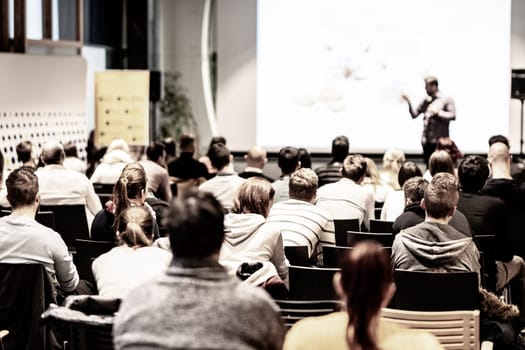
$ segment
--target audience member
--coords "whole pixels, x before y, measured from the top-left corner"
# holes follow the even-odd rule
[[[511,158],[508,147],[503,142],[496,142],[491,145],[489,149],[488,158],[489,164],[491,168],[492,178],[488,179],[480,192],[484,194],[502,199],[505,205],[505,210],[507,218],[507,226],[509,230],[509,235],[512,247],[513,254],[525,257],[525,236],[523,235],[522,228],[524,223],[525,203],[525,184],[519,182],[511,178],[510,168]]]
[[[35,153],[33,149],[33,145],[31,141],[26,140],[19,143],[16,147],[17,158],[18,162],[22,163],[22,167],[28,167],[34,169],[36,168],[36,160]]]
[[[85,174],[87,169],[87,165],[85,162],[78,158],[78,152],[76,144],[73,142],[69,142],[64,145],[65,158],[63,164],[65,168],[69,169],[74,170],[82,174]]]
[[[119,245],[94,260],[92,266],[93,275],[100,295],[115,298],[125,298],[130,291],[144,282],[162,275],[166,270],[172,258],[171,254],[166,250],[151,246],[154,237],[153,230],[155,220],[148,209],[142,206],[125,208],[116,219],[115,227]]]
[[[240,187],[246,180],[238,176],[230,167],[231,155],[229,150],[222,142],[211,146],[208,155],[212,165],[217,171],[216,176],[205,182],[199,186],[199,190],[211,192],[221,203],[225,210],[229,211],[233,206],[234,201],[237,196]]]
[[[165,275],[158,279],[144,284],[130,292],[124,300],[116,317],[113,331],[116,350],[133,348],[194,349],[216,348],[227,349],[281,349],[284,331],[277,307],[266,292],[248,284],[240,283],[239,279],[228,274],[218,262],[219,253],[224,237],[224,210],[215,197],[209,193],[189,190],[175,199],[167,216],[173,259]]]
[[[160,142],[151,142],[146,151],[147,159],[139,162],[143,167],[146,173],[148,181],[147,180],[148,191],[152,192],[159,199],[169,202],[172,198],[172,192],[170,186],[170,181],[168,172],[166,168],[166,157],[165,146]]]
[[[71,292],[75,290],[79,282],[79,277],[71,256],[65,243],[58,233],[38,223],[35,218],[40,203],[39,188],[39,180],[31,169],[22,167],[11,172],[6,180],[7,196],[13,213],[0,219],[0,240],[1,244],[0,263],[35,263],[43,265],[56,285],[65,292]]]
[[[489,265],[490,261],[485,258],[485,273],[489,273],[490,280],[492,285],[490,289],[494,291],[499,291],[510,282],[513,302],[519,307],[522,313],[525,308],[525,263],[523,258],[512,254],[512,243],[508,233],[505,211],[505,205],[501,199],[481,194],[481,190],[486,182],[490,172],[488,161],[480,156],[472,155],[466,157],[460,164],[458,172],[461,189],[457,208],[463,212],[469,221],[475,235],[495,235],[494,254],[495,264]]]
[[[372,193],[361,185],[366,173],[367,165],[366,160],[360,155],[350,155],[345,158],[342,168],[342,178],[335,183],[327,184],[318,190],[316,206],[329,214],[331,218],[338,220],[345,219],[359,219],[360,226],[369,229],[369,220],[374,218],[374,199]]]
[[[396,234],[402,230],[416,225],[424,221],[426,216],[424,208],[422,207],[421,202],[424,198],[424,193],[429,183],[421,177],[419,176],[408,179],[403,186],[405,201],[406,204],[403,213],[397,217],[393,224],[393,233]],[[450,220],[449,225],[451,226],[468,237],[474,237],[474,235],[470,224],[465,215],[456,209]]]
[[[314,205],[318,182],[317,174],[310,169],[303,168],[294,172],[290,178],[289,185],[289,191],[290,199],[273,205],[267,220],[269,229],[280,231],[282,235],[283,241],[285,246],[307,246],[309,255],[313,260],[318,259],[318,263],[321,264],[322,258],[322,245],[335,245],[335,239],[334,226],[332,218],[328,213]]]
[[[41,159],[45,166],[37,169],[35,173],[38,177],[41,201],[42,205],[82,204],[86,206],[88,216],[88,220],[99,211],[102,207],[99,198],[95,192],[92,184],[85,175],[81,174],[74,170],[66,169],[63,165],[65,154],[62,145],[58,142],[48,142],[42,147]]]
[[[403,213],[405,205],[405,200],[404,193],[402,189],[398,190],[390,191],[387,196],[383,205],[381,212],[380,219],[386,221],[395,221],[396,218]],[[411,178],[417,176],[422,176],[422,171],[416,163],[408,161],[404,163],[399,170],[398,175],[398,182],[402,188],[406,181]]]
[[[457,166],[457,161],[462,158],[464,157],[463,153],[461,152],[454,141],[449,137],[440,137],[437,142],[436,146],[436,150],[445,150],[450,156],[453,162],[454,168],[458,167]]]
[[[403,230],[395,237],[392,249],[392,261],[394,268],[417,271],[423,271],[427,270],[440,272],[449,271],[472,271],[477,273],[479,282],[480,265],[479,260],[480,256],[477,248],[472,238],[457,230],[448,224],[455,212],[459,196],[458,181],[454,175],[447,173],[437,173],[425,190],[421,204],[426,214],[425,221]]]
[[[344,159],[348,156],[349,150],[349,141],[346,136],[342,135],[343,136],[338,136],[333,139],[331,148],[332,160],[328,163],[315,169],[316,174],[318,175],[319,181],[319,188],[326,184],[336,182],[342,177],[341,173],[341,169],[343,165]]]
[[[225,146],[226,146],[226,139],[222,136],[214,136],[210,141],[209,147],[206,155],[199,158],[198,161],[202,163],[206,166],[208,175],[207,179],[209,179],[214,176],[218,171],[212,164],[209,155],[209,153],[213,145],[221,143]],[[233,163],[233,158],[229,160]]]
[[[298,158],[301,165],[301,168],[311,168],[312,164],[311,157],[307,149],[303,148],[298,148]]]
[[[208,177],[208,172],[206,167],[204,164],[193,158],[195,151],[195,140],[193,136],[188,134],[182,134],[179,139],[179,147],[180,153],[179,158],[169,163],[168,164],[168,170],[169,176],[176,178],[176,183],[184,183],[184,190],[185,190],[191,187],[196,187],[203,183]]]
[[[383,204],[385,200],[388,193],[392,191],[390,186],[384,186],[375,163],[371,158],[365,157],[366,165],[367,163],[365,176],[362,183],[362,186],[370,191],[373,195],[375,203],[379,203]]]
[[[444,172],[456,175],[456,171],[454,162],[450,155],[447,151],[443,150],[436,150],[430,156],[428,168],[423,175],[424,179],[431,182],[433,176],[437,173]]]
[[[162,139],[162,144],[164,145],[166,153],[166,157],[165,161],[167,165],[168,164],[173,161],[176,160],[176,144],[174,139],[170,137],[169,137]]]
[[[402,185],[398,183],[398,174],[400,169],[405,161],[405,155],[403,151],[398,149],[393,148],[386,151],[383,156],[383,162],[382,167],[380,171],[380,176],[383,182],[386,186],[390,186],[394,190],[401,190]]]
[[[263,173],[263,169],[267,161],[267,154],[265,149],[261,147],[257,146],[253,146],[247,153],[244,157],[247,166],[245,168],[239,175],[241,177],[246,179],[255,176],[263,178],[270,182],[275,181],[273,179]]]
[[[435,337],[425,332],[409,329],[381,318],[381,309],[388,305],[395,291],[390,258],[381,246],[372,242],[364,242],[359,244],[348,254],[343,257],[341,272],[337,272],[334,278],[334,286],[343,303],[345,310],[318,317],[310,317],[297,322],[287,333],[283,350],[330,349],[381,349],[385,350],[396,349],[443,349]]]
[[[90,235],[92,240],[117,242],[115,220],[125,208],[136,206],[143,206],[147,208],[153,216],[156,219],[154,212],[150,205],[146,202],[147,196],[147,191],[146,187],[147,183],[144,168],[138,163],[129,163],[124,168],[113,189],[112,200],[105,208],[97,213],[93,221]],[[153,226],[154,238],[159,238],[159,230],[156,220]]]
[[[300,168],[299,156],[297,148],[288,146],[287,147],[281,148],[278,155],[278,165],[281,170],[281,174],[280,178],[274,181],[272,185],[275,191],[275,197],[274,202],[276,203],[288,200],[290,198],[289,193],[289,187],[290,175],[295,171]]]
[[[511,174],[512,178],[524,184],[525,180],[525,162],[519,157],[511,157]],[[502,135],[494,135],[489,138],[488,144],[489,142],[489,148],[493,144],[497,142],[501,142],[505,144],[510,150],[510,144],[508,138]]]
[[[115,139],[109,145],[105,154],[102,158],[100,164],[98,164],[90,178],[92,183],[111,184],[115,184],[126,165],[127,164],[134,162],[129,153],[129,147],[123,139]]]
[[[282,237],[280,231],[268,229],[265,225],[266,220],[273,202],[274,190],[269,182],[256,176],[249,179],[241,186],[233,208],[232,213],[225,215],[225,227],[226,233],[219,260],[222,265],[232,268],[235,273],[243,262],[254,263],[261,262],[263,266],[246,281],[256,285],[263,284],[275,276],[279,276],[287,284],[288,269],[285,258]]]

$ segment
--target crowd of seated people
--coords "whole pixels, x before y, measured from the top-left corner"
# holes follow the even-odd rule
[[[388,150],[379,169],[373,161],[350,151],[347,136],[337,136],[332,143],[332,161],[312,171],[308,153],[290,145],[279,150],[277,162],[282,175],[276,181],[265,174],[266,150],[255,146],[246,153],[246,170],[238,175],[234,170],[234,161],[223,137],[212,140],[205,160],[195,160],[195,138],[185,133],[178,141],[180,156],[167,161],[166,145],[156,141],[147,147],[146,160],[134,160],[122,139],[112,143],[89,179],[82,173],[77,154],[54,141],[43,145],[38,168],[31,143],[21,143],[19,159],[22,166],[8,175],[5,188],[0,193],[0,204],[11,209],[11,214],[0,220],[0,263],[30,262],[43,264],[61,293],[94,293],[124,300],[115,323],[114,338],[116,348],[177,346],[182,348],[203,347],[219,344],[224,348],[282,348],[297,349],[316,348],[331,333],[328,348],[395,348],[401,344],[407,348],[420,338],[419,348],[440,348],[436,340],[427,334],[415,332],[379,321],[379,313],[393,295],[391,266],[410,270],[473,271],[480,274],[480,256],[475,235],[496,234],[496,258],[492,276],[495,282],[492,292],[499,292],[508,285],[521,314],[525,309],[525,241],[520,233],[524,205],[525,185],[511,177],[511,160],[508,143],[497,141],[490,146],[487,158],[466,156],[456,171],[450,152],[438,149],[430,158],[427,181],[417,163],[406,161],[403,151]],[[394,240],[391,259],[374,244],[357,245],[341,262],[342,269],[334,281],[336,290],[346,305],[346,310],[320,319],[300,322],[285,335],[276,304],[262,290],[283,298],[287,293],[275,293],[274,287],[289,288],[289,264],[284,249],[291,246],[306,247],[311,266],[323,267],[323,246],[336,246],[334,220],[357,219],[362,230],[369,231],[376,204],[384,202],[382,219],[393,222]],[[41,203],[65,204],[82,203],[94,217],[90,231],[90,240],[115,242],[117,246],[96,258],[91,266],[97,286],[90,288],[81,281],[68,249],[60,235],[36,222],[35,215]],[[102,204],[92,184],[104,183],[114,186],[110,199]],[[173,193],[169,185],[173,179],[191,180],[181,193]]]

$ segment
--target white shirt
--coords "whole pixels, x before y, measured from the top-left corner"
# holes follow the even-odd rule
[[[124,298],[133,289],[144,282],[163,275],[171,262],[172,257],[171,253],[166,250],[156,247],[142,247],[134,249],[124,244],[114,248],[94,260],[92,265],[92,269],[97,285],[99,295],[111,297]]]
[[[204,191],[211,192],[219,201],[225,209],[230,210],[233,206],[234,201],[238,194],[239,188],[246,180],[240,177],[236,173],[232,173],[220,172],[222,173],[217,173],[217,175],[199,186],[199,190]]]
[[[386,198],[383,206],[381,212],[381,220],[386,221],[395,221],[397,217],[403,213],[405,206],[405,199],[403,190],[395,190],[397,191],[390,192]]]
[[[150,160],[145,160],[139,162],[143,167],[145,171],[147,178],[148,190],[154,193],[157,198],[167,201],[171,201],[172,195],[168,171],[157,163]]]
[[[78,158],[74,157],[66,157],[63,164],[65,168],[69,169],[74,170],[82,174],[85,174],[87,168],[87,164]]]

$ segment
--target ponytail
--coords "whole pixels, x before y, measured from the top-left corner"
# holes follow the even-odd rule
[[[127,222],[126,228],[124,232],[120,233],[120,241],[126,244],[131,247],[137,247],[150,246],[151,242],[138,224],[134,222]]]
[[[136,206],[132,207],[129,207],[123,210],[117,217],[115,221],[117,230],[120,234],[119,240],[121,244],[125,244],[131,247],[139,247],[148,246],[151,244],[153,237],[153,230],[154,220],[152,215],[147,208],[140,206]]]

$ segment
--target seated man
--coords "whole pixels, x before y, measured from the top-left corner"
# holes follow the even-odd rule
[[[275,180],[264,174],[262,170],[267,162],[267,153],[265,149],[259,146],[255,146],[250,149],[244,157],[247,165],[243,172],[239,173],[239,176],[246,179],[252,177],[260,177],[265,179],[270,182],[272,182]]]
[[[18,162],[22,163],[22,165],[20,166],[32,168],[34,169],[36,166],[36,161],[33,149],[33,145],[31,141],[27,140],[19,143],[16,147],[17,158]]]
[[[0,240],[1,244],[0,255],[0,262],[16,264],[25,263],[37,263],[42,264],[59,288],[66,292],[74,291],[79,283],[79,276],[70,256],[66,244],[58,233],[42,225],[34,219],[40,203],[39,188],[38,180],[32,170],[22,167],[11,172],[6,181],[7,193],[7,198],[12,208],[12,213],[0,219]]]
[[[289,183],[289,191],[290,199],[273,205],[267,219],[267,228],[270,227],[281,232],[284,246],[307,246],[309,255],[313,260],[322,258],[322,245],[326,244],[331,245],[335,245],[335,237],[333,220],[330,215],[313,204],[316,198],[317,185],[318,178],[313,170],[305,168],[301,168],[292,174]]]
[[[341,171],[343,177],[336,182],[321,187],[318,192],[317,201],[316,205],[331,215],[332,219],[359,219],[360,226],[369,229],[369,220],[374,218],[374,199],[372,193],[361,185],[366,173],[367,166],[365,158],[360,155],[349,155],[344,160]]]
[[[165,275],[159,279],[147,283],[132,291],[123,302],[116,318],[113,330],[115,349],[126,349],[280,349],[283,341],[284,331],[277,307],[266,292],[259,288],[243,283],[237,278],[228,274],[218,262],[219,254],[224,237],[223,209],[219,202],[209,193],[188,190],[176,199],[169,210],[168,223],[173,260]]]
[[[166,169],[166,153],[164,144],[160,142],[151,142],[146,151],[147,155],[147,159],[139,162],[143,167],[146,173],[148,180],[148,191],[154,194],[159,199],[169,202],[172,198],[172,194],[168,172]]]
[[[467,271],[480,273],[479,252],[472,238],[465,235],[454,228],[449,223],[455,211],[459,196],[458,189],[458,182],[455,176],[447,173],[437,173],[424,192],[424,198],[421,204],[426,214],[425,221],[414,226],[405,229],[396,235],[392,248],[392,260],[394,268],[417,271],[434,271],[438,272],[455,271]]]
[[[238,176],[232,169],[231,162],[230,163],[231,154],[228,148],[222,143],[211,145],[208,155],[212,165],[218,171],[216,176],[205,182],[199,186],[199,190],[211,192],[217,198],[224,208],[225,210],[229,211],[233,207],[234,201],[237,196],[239,188],[246,180]]]
[[[274,202],[277,203],[286,200],[290,198],[289,193],[289,185],[290,175],[295,171],[300,168],[299,156],[298,149],[294,147],[288,147],[281,148],[278,154],[278,165],[281,170],[281,174],[280,178],[276,180],[272,183],[272,187],[274,188],[275,192]]]
[[[318,176],[319,180],[319,188],[326,184],[336,182],[342,177],[341,173],[341,169],[343,166],[344,159],[348,156],[349,150],[349,141],[346,136],[342,135],[343,136],[338,136],[333,139],[331,148],[332,160],[328,163],[317,168],[315,171]]]
[[[209,176],[206,166],[204,164],[193,158],[195,151],[195,140],[193,136],[186,134],[180,135],[179,143],[180,157],[168,163],[168,172],[171,178],[176,178],[176,183],[186,183],[185,189],[202,184]]]

